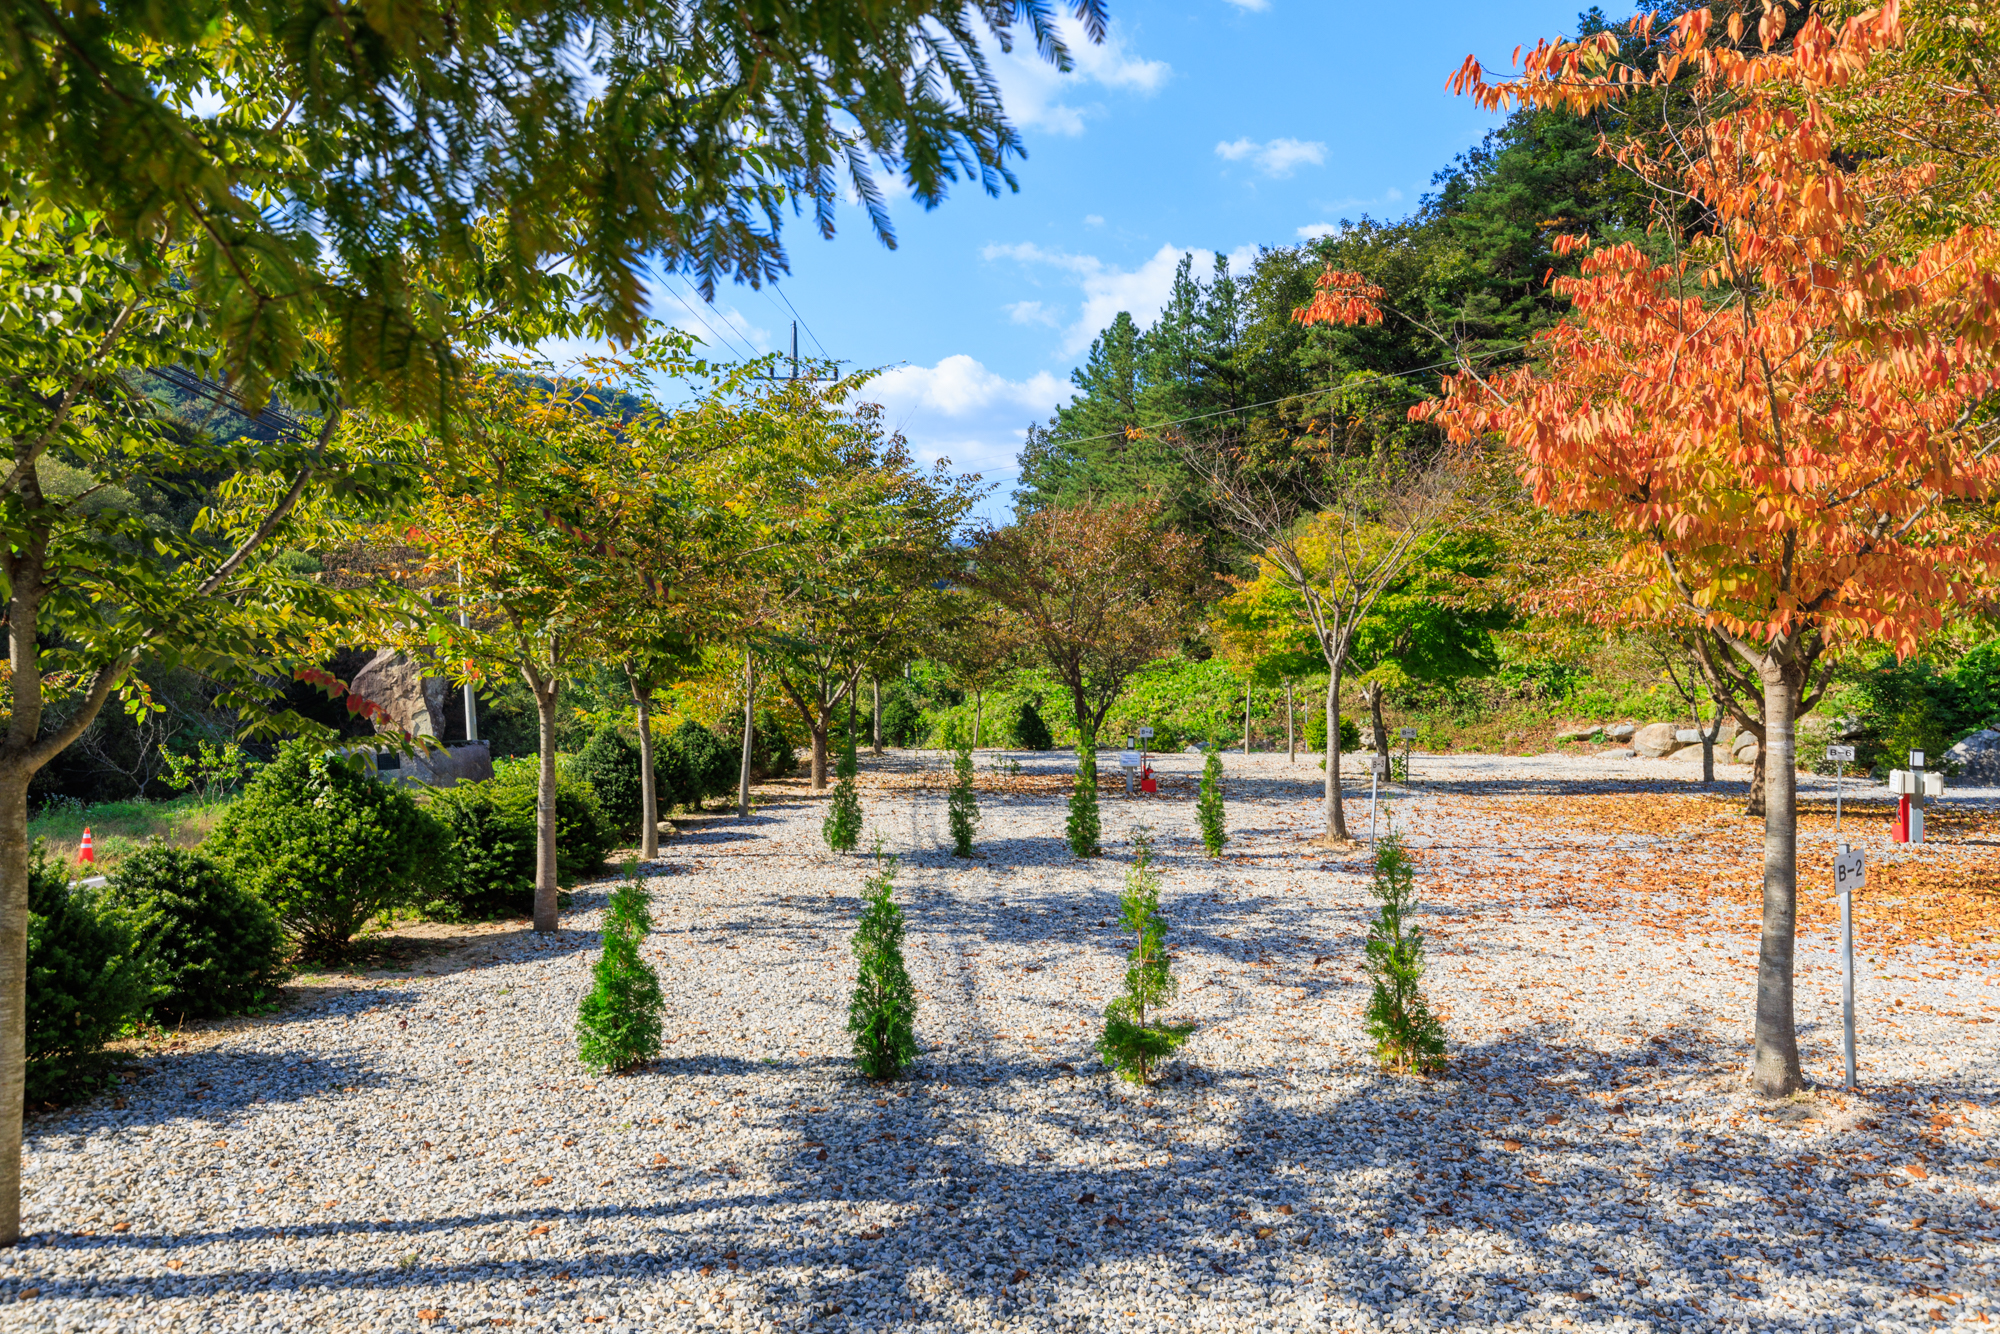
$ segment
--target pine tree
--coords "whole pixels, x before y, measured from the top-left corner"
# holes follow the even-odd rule
[[[836,767],[837,781],[823,825],[823,835],[830,849],[838,851],[852,851],[859,841],[863,820],[858,795],[857,781],[858,765],[853,736],[850,732],[842,749]]]
[[[1225,825],[1225,811],[1222,788],[1223,770],[1218,746],[1211,741],[1204,766],[1197,804],[1197,814],[1204,847],[1212,858],[1218,856],[1229,840]]]
[[[628,864],[628,877],[611,896],[604,927],[602,952],[594,970],[594,987],[580,1004],[578,1023],[578,1052],[584,1064],[603,1071],[622,1071],[657,1057],[660,1047],[664,1003],[656,971],[639,957],[639,941],[652,929],[648,898],[640,882],[633,878]]]
[[[1099,813],[1095,742],[1094,735],[1086,731],[1080,736],[1078,745],[1079,763],[1076,783],[1071,797],[1066,827],[1066,837],[1072,854],[1079,858],[1095,856],[1100,852],[1101,825]]]
[[[1367,1031],[1376,1044],[1378,1058],[1384,1067],[1402,1073],[1429,1073],[1442,1067],[1445,1042],[1441,1024],[1431,1012],[1418,986],[1425,968],[1422,930],[1404,923],[1416,904],[1412,865],[1399,836],[1391,834],[1378,842],[1371,893],[1382,903],[1366,944],[1366,967],[1375,984],[1365,1015]]]
[[[864,1074],[876,1079],[894,1079],[917,1054],[914,1032],[916,1009],[914,989],[900,949],[905,925],[901,909],[892,901],[896,857],[882,857],[878,844],[876,853],[882,869],[868,883],[867,903],[851,944],[857,963],[857,979],[851,1003],[849,1023],[855,1057]]]
[[[973,856],[973,839],[980,820],[980,814],[973,785],[974,771],[971,751],[968,746],[960,745],[954,755],[954,781],[949,793],[948,808],[955,857],[969,857]]]
[[[1130,953],[1125,977],[1126,993],[1113,1001],[1107,1009],[1104,1034],[1097,1046],[1105,1061],[1129,1081],[1145,1083],[1158,1063],[1185,1042],[1192,1029],[1192,1024],[1161,1024],[1147,1014],[1174,997],[1177,991],[1164,941],[1166,926],[1158,911],[1159,874],[1152,866],[1151,839],[1143,829],[1134,835],[1135,855],[1121,899],[1122,926],[1138,934],[1138,941]]]

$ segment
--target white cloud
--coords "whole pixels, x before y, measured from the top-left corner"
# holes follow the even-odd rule
[[[1183,249],[1167,243],[1134,269],[1121,269],[1094,256],[1046,249],[1031,242],[1010,245],[988,244],[981,253],[987,261],[1010,259],[1024,265],[1054,270],[1082,290],[1080,317],[1065,329],[1061,352],[1070,357],[1087,348],[1094,337],[1125,310],[1143,327],[1152,321],[1166,302]],[[1230,255],[1233,270],[1255,258],[1254,250],[1244,246]],[[1212,270],[1211,251],[1195,253],[1195,271],[1205,276]]]
[[[1083,219],[1085,225],[1095,227],[1100,227],[1104,225],[1105,220],[1102,215],[1090,214]]]
[[[1350,198],[1316,204],[1324,212],[1337,214],[1345,218],[1351,211],[1359,210],[1365,213],[1373,209],[1386,210],[1404,199],[1403,192],[1391,186],[1379,196],[1371,199]],[[1297,227],[1297,234],[1301,239],[1312,240],[1335,234],[1340,230],[1340,224],[1322,221]]]
[[[1005,306],[1012,322],[1019,324],[1043,324],[1053,327],[1059,322],[1055,312],[1039,301],[1022,301]]]
[[[1254,12],[1263,12],[1269,9],[1269,0],[1227,0],[1227,2],[1241,9]]]
[[[1129,50],[1118,24],[1111,25],[1102,44],[1091,43],[1074,19],[1064,18],[1057,24],[1074,63],[1072,71],[1064,75],[1037,54],[1031,41],[1018,42],[1013,52],[998,57],[995,66],[1008,115],[1017,125],[1069,136],[1082,134],[1087,119],[1103,111],[1100,104],[1080,100],[1088,87],[1149,95],[1165,85],[1173,71],[1167,62],[1144,58]]]
[[[1336,234],[1341,230],[1337,224],[1322,222],[1302,226],[1296,229],[1299,237],[1307,241],[1319,239]]]
[[[907,436],[913,455],[927,463],[947,458],[956,470],[985,473],[1001,489],[978,508],[989,517],[1003,518],[1027,424],[1044,420],[1074,392],[1067,381],[1045,371],[1024,380],[1013,380],[996,373],[968,354],[949,355],[930,367],[902,365],[873,378],[860,392],[859,398],[883,404],[887,422]]]
[[[1293,138],[1276,138],[1262,144],[1245,137],[1234,141],[1218,142],[1215,149],[1217,155],[1229,161],[1251,160],[1267,177],[1287,177],[1303,164],[1322,165],[1325,159],[1326,144],[1316,141],[1303,141]]]

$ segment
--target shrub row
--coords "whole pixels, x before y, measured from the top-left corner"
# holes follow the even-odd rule
[[[655,799],[661,816],[675,807],[698,811],[706,801],[735,796],[740,778],[740,752],[710,729],[690,719],[654,744]],[[617,729],[605,728],[594,735],[568,768],[572,775],[594,788],[606,817],[618,833],[636,833],[642,814],[642,766],[638,746]],[[784,776],[796,767],[795,746],[774,715],[767,711],[760,715],[753,736],[752,775]]]

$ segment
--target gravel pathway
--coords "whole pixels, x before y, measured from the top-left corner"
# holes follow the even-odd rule
[[[1688,771],[1640,761],[1418,759],[1418,789],[1384,798],[1422,858],[1432,938],[1430,989],[1454,1040],[1446,1077],[1398,1082],[1373,1073],[1359,1025],[1366,858],[1314,847],[1316,767],[1279,756],[1229,757],[1231,846],[1218,862],[1201,856],[1185,780],[1154,801],[1105,801],[1105,859],[1079,865],[1061,848],[1063,756],[1019,756],[1020,778],[985,774],[983,861],[956,862],[944,852],[942,791],[916,785],[909,755],[869,763],[868,834],[897,855],[925,1052],[913,1079],[885,1088],[855,1078],[846,1054],[847,943],[868,861],[824,852],[814,801],[775,799],[746,826],[725,815],[690,819],[656,866],[654,958],[671,1005],[665,1058],[634,1077],[588,1079],[574,1061],[572,1023],[594,953],[606,886],[586,887],[553,938],[508,931],[438,975],[303,980],[285,1013],[191,1032],[149,1058],[123,1096],[30,1121],[26,1244],[0,1256],[0,1327],[9,1330],[1235,1330],[1909,1330],[1988,1322],[2000,1306],[1994,979],[1940,955],[1890,953],[1864,977],[1864,1090],[1769,1107],[1743,1090],[1755,925],[1735,918],[1658,929],[1645,899],[1550,901],[1543,872],[1631,854],[1640,844],[1488,809],[1492,797],[1690,792]],[[1190,1044],[1162,1082],[1137,1090],[1105,1075],[1091,1048],[1123,964],[1114,910],[1135,824],[1156,829]],[[1805,942],[1798,1008],[1810,1075],[1834,1077],[1839,1033],[1824,942]],[[1169,778],[1192,778],[1194,757],[1169,756]]]

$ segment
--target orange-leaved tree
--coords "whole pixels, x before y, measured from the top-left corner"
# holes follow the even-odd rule
[[[1976,596],[2000,548],[1976,506],[2000,488],[1990,401],[2000,383],[2000,236],[1969,224],[1923,234],[1877,226],[1877,202],[1920,187],[1930,173],[1922,161],[1847,154],[1828,106],[1889,67],[1904,37],[1894,2],[1836,25],[1775,3],[1716,22],[1703,6],[1656,33],[1644,19],[1619,32],[1536,45],[1513,76],[1492,81],[1470,57],[1453,82],[1491,109],[1526,103],[1588,111],[1647,87],[1673,87],[1687,120],[1670,134],[1627,141],[1615,155],[1656,188],[1660,260],[1631,245],[1564,239],[1584,259],[1580,276],[1554,280],[1572,312],[1538,339],[1529,365],[1496,377],[1463,370],[1422,412],[1459,441],[1502,440],[1539,504],[1559,513],[1593,512],[1607,517],[1624,542],[1624,570],[1636,577],[1627,610],[1649,621],[1703,624],[1761,684],[1767,760],[1763,908],[1753,1080],[1763,1094],[1786,1095],[1802,1087],[1793,1016],[1793,955],[1797,880],[1794,722],[1814,662],[1844,642],[1881,642],[1909,655],[1946,609]]]

